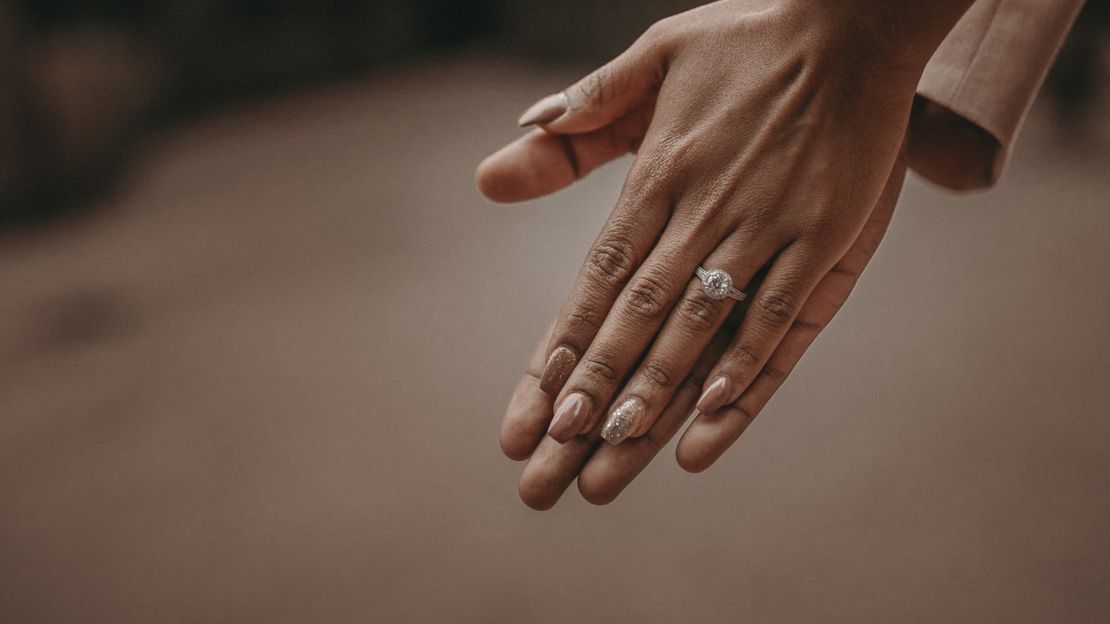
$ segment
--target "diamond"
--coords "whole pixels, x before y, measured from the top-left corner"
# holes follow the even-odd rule
[[[706,295],[712,299],[717,300],[722,300],[728,297],[732,286],[732,280],[728,273],[719,269],[715,269],[710,271],[706,272],[702,281],[702,288]]]

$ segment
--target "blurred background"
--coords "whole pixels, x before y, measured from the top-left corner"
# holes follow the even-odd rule
[[[697,3],[672,1],[330,0],[0,0],[0,622],[558,622],[645,621],[868,622],[1105,622],[1110,613],[1110,226],[1110,15],[1105,2],[1089,2],[1038,103],[1001,185],[989,193],[958,197],[911,179],[888,238],[854,297],[746,437],[709,474],[685,475],[667,449],[613,506],[592,508],[571,491],[552,513],[532,513],[515,496],[519,466],[502,458],[496,444],[502,410],[536,339],[559,307],[585,251],[617,196],[625,165],[613,165],[559,196],[518,207],[489,206],[473,189],[472,170],[482,157],[519,134],[514,122],[521,110],[625,48],[649,23]]]

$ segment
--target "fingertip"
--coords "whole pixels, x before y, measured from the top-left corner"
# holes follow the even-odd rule
[[[677,463],[684,471],[695,474],[704,472],[710,468],[717,458],[717,454],[713,452],[713,437],[699,426],[696,420],[686,431],[680,440],[675,451]]]
[[[584,500],[593,505],[598,506],[604,506],[610,504],[615,501],[620,494],[621,490],[602,480],[588,477],[585,473],[580,475],[577,481],[577,486],[580,494]]]
[[[689,452],[684,452],[680,446],[676,451],[676,460],[681,469],[692,474],[699,474],[704,472],[710,468],[714,462],[703,455]]]
[[[523,477],[518,485],[518,493],[523,503],[530,508],[537,511],[547,511],[553,508],[560,498],[561,492],[557,494],[553,495],[549,489],[544,487],[533,480]]]
[[[588,502],[594,505],[607,505],[615,501],[643,470],[655,455],[659,447],[655,443],[648,441],[629,441],[618,447],[606,446],[600,449],[583,468],[578,475],[577,486],[582,497]]]
[[[513,461],[524,461],[529,459],[536,445],[525,443],[521,438],[507,431],[503,430],[500,437],[499,443],[502,453],[509,459]]]
[[[724,408],[714,413],[701,414],[685,431],[676,449],[676,458],[680,466],[688,472],[699,473],[707,470],[740,438],[754,419],[754,412],[750,412],[737,405]]]
[[[545,420],[536,420],[532,418],[507,418],[503,423],[500,435],[499,444],[503,454],[512,461],[524,461],[530,459],[541,442],[545,434]]]
[[[562,474],[557,460],[551,461],[557,457],[549,453],[537,453],[522,472],[518,485],[518,493],[522,501],[530,508],[539,511],[545,511],[554,508],[573,479]]]
[[[514,195],[505,183],[504,176],[500,175],[498,169],[500,152],[488,157],[479,165],[475,172],[475,183],[480,193],[489,200],[499,203],[512,203]]]
[[[541,129],[535,129],[486,158],[476,170],[475,180],[480,192],[490,200],[499,203],[517,203],[537,198],[552,193],[572,183],[576,178],[573,167],[568,163],[566,152],[561,139]]]
[[[502,423],[499,440],[502,451],[508,458],[517,461],[529,459],[543,438],[552,415],[550,399],[538,389],[538,382],[533,376],[523,375],[520,380],[509,402]]]

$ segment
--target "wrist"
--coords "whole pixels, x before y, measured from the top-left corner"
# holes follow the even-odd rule
[[[819,20],[840,45],[852,48],[868,58],[893,69],[903,69],[920,73],[934,53],[974,0],[782,0],[785,6],[810,20]]]

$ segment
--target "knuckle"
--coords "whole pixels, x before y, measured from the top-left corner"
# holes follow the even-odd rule
[[[743,367],[753,366],[758,360],[753,348],[749,346],[741,344],[732,349],[729,355],[731,360],[737,365]]]
[[[704,145],[700,138],[681,128],[671,128],[660,131],[656,141],[661,148],[652,164],[656,170],[680,177],[688,171],[693,171],[693,169],[684,170],[680,168],[683,163],[688,163],[692,155],[696,154]]]
[[[623,284],[629,279],[635,267],[635,247],[629,240],[619,236],[614,236],[606,239],[595,246],[591,252],[587,266],[587,270],[590,276],[603,283],[615,286]]]
[[[682,389],[692,389],[700,391],[707,380],[707,374],[702,371],[692,371],[684,380],[682,384]]]
[[[584,97],[579,102],[573,97],[571,104],[572,108],[585,106],[585,102],[595,102],[606,100],[607,88],[612,72],[611,66],[607,64],[599,68],[584,78],[579,85],[580,91]]]
[[[713,300],[699,290],[691,290],[677,308],[677,315],[688,327],[700,333],[712,331],[716,326],[722,311],[722,302]]]
[[[855,229],[856,222],[850,211],[843,211],[834,206],[827,206],[816,211],[812,218],[801,230],[801,238],[817,250],[826,250],[836,247],[841,236],[830,236],[831,232],[839,234]]]
[[[858,279],[861,275],[860,271],[848,265],[844,262],[838,262],[830,271],[831,273],[845,277],[854,280]]]
[[[660,388],[666,389],[672,387],[675,382],[675,376],[666,369],[668,368],[660,363],[648,363],[643,366],[642,373],[643,377]]]
[[[649,276],[638,276],[633,281],[623,295],[625,310],[632,315],[641,319],[652,320],[660,318],[666,310],[668,297],[665,286],[656,278]]]
[[[775,366],[769,364],[764,367],[763,372],[764,375],[776,383],[780,383],[785,380],[788,374],[787,372]]]
[[[635,186],[627,189],[622,199],[625,205],[631,207],[647,203],[659,198],[673,199],[674,189],[679,188],[684,177],[680,152],[681,146],[677,148],[671,144],[675,142],[663,137],[655,138],[653,148],[646,150],[641,150],[629,174],[636,180]]]
[[[805,262],[823,264],[827,262],[829,267],[840,262],[849,248],[852,237],[846,232],[855,231],[853,223],[844,224],[835,214],[832,218],[820,214],[813,217],[812,221],[796,232],[795,247],[804,255]]]
[[[591,335],[596,333],[600,327],[601,323],[595,310],[584,307],[576,307],[569,312],[566,317],[566,326],[570,333],[581,335]]]
[[[761,311],[777,323],[789,322],[796,315],[798,308],[795,297],[785,292],[777,290],[771,290],[761,295],[757,300],[756,304]]]
[[[616,382],[620,377],[620,373],[612,360],[606,357],[598,356],[587,356],[583,363],[584,369],[588,376],[592,377],[593,379],[611,383]]]
[[[676,19],[673,15],[672,17],[660,19],[649,26],[641,37],[641,42],[651,45],[664,45],[669,39],[672,32],[674,31]]]
[[[827,323],[822,320],[807,320],[799,318],[794,321],[792,328],[798,331],[814,335],[818,334],[826,328]]]

